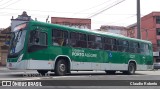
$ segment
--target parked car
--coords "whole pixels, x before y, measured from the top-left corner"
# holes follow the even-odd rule
[[[160,62],[156,62],[153,64],[154,68],[155,69],[160,69]]]

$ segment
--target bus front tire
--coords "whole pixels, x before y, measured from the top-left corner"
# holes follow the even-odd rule
[[[48,74],[48,71],[46,70],[37,70],[38,73],[44,76],[47,72]]]
[[[124,74],[132,75],[135,74],[136,68],[136,67],[135,63],[129,63],[128,68],[128,70],[127,71],[123,71]]]
[[[55,74],[59,76],[64,76],[66,74],[67,70],[67,65],[65,61],[66,60],[61,59],[56,62],[55,70]]]

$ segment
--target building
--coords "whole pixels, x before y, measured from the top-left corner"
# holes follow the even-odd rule
[[[32,20],[30,15],[29,17],[27,14],[28,13],[24,11],[21,15],[18,15],[18,16],[15,20],[12,16],[11,23],[11,30],[13,30],[15,26],[17,26],[18,25],[29,21]]]
[[[128,36],[127,30],[129,30],[125,27],[121,26],[113,26],[107,25],[103,25],[99,28],[101,29],[97,29],[98,31],[109,32],[118,34],[126,36]]]
[[[78,28],[83,29],[91,29],[91,19],[87,19],[77,18],[70,18],[56,17],[51,17],[51,23],[56,24],[65,25],[66,26]]]
[[[153,45],[153,52],[154,50],[153,54],[155,63],[156,61],[160,61],[160,12],[153,12],[149,14],[142,17],[141,20],[141,39],[151,41]],[[132,35],[129,36],[135,38],[137,37],[137,31],[136,24],[135,24],[128,26],[128,27],[130,31],[130,32],[127,33]]]
[[[133,23],[135,24],[132,24],[128,26],[127,27],[128,31],[127,32],[127,37],[136,38],[137,38],[137,23]]]
[[[10,34],[8,34],[8,32],[10,29],[10,27],[7,28],[2,30],[0,30],[0,66],[5,66],[6,64],[7,54],[8,56],[9,43],[8,43],[10,39]]]

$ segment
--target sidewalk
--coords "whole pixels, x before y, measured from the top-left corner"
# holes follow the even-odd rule
[[[0,66],[0,70],[10,70],[5,66]]]

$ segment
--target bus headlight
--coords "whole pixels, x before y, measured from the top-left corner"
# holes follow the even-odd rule
[[[17,61],[18,62],[20,62],[22,60],[23,56],[23,54],[21,54]]]

